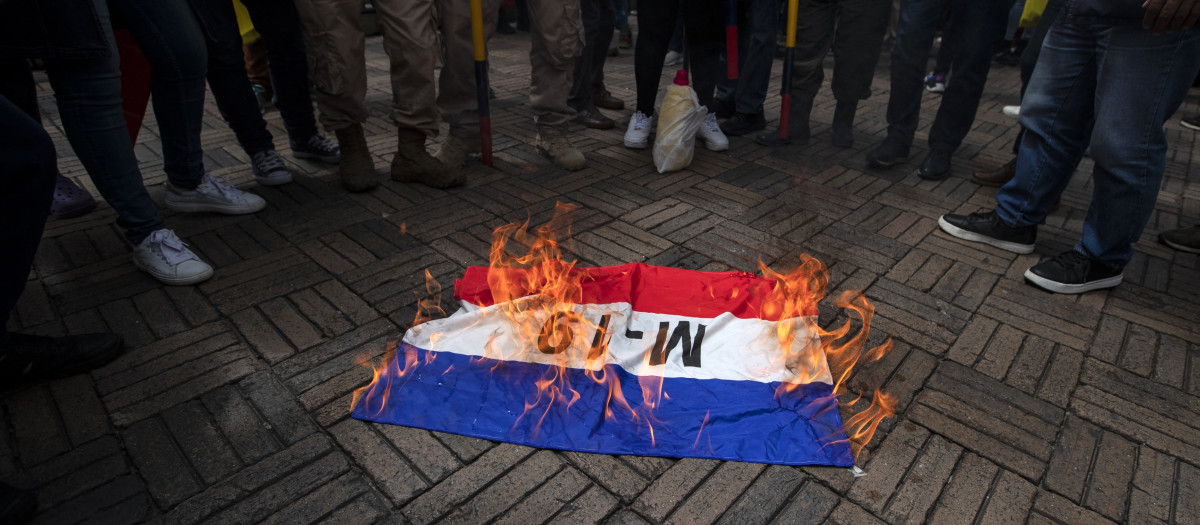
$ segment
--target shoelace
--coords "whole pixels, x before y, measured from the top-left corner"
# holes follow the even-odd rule
[[[242,192],[230,184],[209,174],[205,174],[203,179],[201,185],[196,188],[199,192],[203,186],[208,185],[215,189],[217,194],[225,200],[232,201],[241,200]]]
[[[1074,250],[1068,250],[1054,257],[1055,261],[1065,268],[1074,268],[1080,266],[1083,262],[1091,262],[1086,256]]]
[[[311,148],[326,152],[332,152],[338,149],[337,145],[331,140],[325,136],[319,133],[318,133],[311,136],[307,142],[307,146]]]
[[[711,114],[703,121],[702,125],[707,134],[715,134],[720,132],[720,129],[715,117],[715,114]]]
[[[254,154],[254,161],[263,172],[270,172],[280,170],[286,170],[286,167],[280,157],[272,151],[268,150]]]
[[[646,129],[650,122],[650,117],[647,116],[639,112],[633,116],[633,128],[640,131],[641,130]]]
[[[161,229],[152,233],[149,238],[151,244],[158,246],[159,251],[169,264],[176,265],[184,261],[194,258],[194,254],[188,249],[186,244],[181,241],[171,230]]]

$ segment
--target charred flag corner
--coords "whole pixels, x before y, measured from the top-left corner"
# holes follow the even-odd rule
[[[596,453],[708,458],[779,464],[853,466],[853,460],[824,353],[802,362],[787,358],[776,332],[781,320],[765,312],[763,301],[773,281],[742,272],[701,272],[637,264],[584,269],[577,301],[565,312],[529,308],[527,317],[514,320],[511,312],[522,305],[494,300],[487,267],[471,267],[455,285],[455,295],[463,307],[451,316],[414,326],[352,410],[355,418],[533,446]],[[811,344],[815,334],[799,334],[794,345]]]

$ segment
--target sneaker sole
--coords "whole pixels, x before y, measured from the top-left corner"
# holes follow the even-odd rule
[[[1031,268],[1024,273],[1025,279],[1037,286],[1048,291],[1064,294],[1078,294],[1100,289],[1111,288],[1120,284],[1123,280],[1123,273],[1112,277],[1079,284],[1070,284],[1057,282],[1040,276],[1034,273]]]
[[[255,213],[265,208],[267,203],[263,202],[261,206],[253,207],[227,206],[199,203],[184,203],[172,202],[169,198],[165,201],[168,209],[176,212],[187,213],[209,212],[233,215],[241,215]]]
[[[938,218],[938,223],[942,230],[955,237],[965,240],[982,243],[1008,251],[1019,254],[1028,254],[1034,252],[1034,245],[1030,244],[1025,244],[1003,241],[964,229],[956,226],[946,221],[943,216]]]
[[[628,140],[624,140],[624,147],[631,149],[646,149],[649,144],[649,139],[639,142],[632,142]]]
[[[273,177],[261,176],[257,174],[254,174],[254,178],[259,185],[268,186],[274,186],[286,184],[293,182],[294,178],[291,174],[286,172],[282,175]]]
[[[293,151],[292,154],[293,158],[300,159],[316,160],[321,162],[333,164],[339,162],[340,158],[339,156],[323,156],[318,154],[305,152],[299,152]]]
[[[1180,120],[1180,125],[1186,128],[1198,131],[1200,131],[1200,124],[1195,124],[1188,122],[1184,120]]]
[[[135,267],[151,276],[162,283],[173,286],[182,286],[196,284],[207,280],[213,276],[214,272],[211,266],[205,271],[193,276],[185,277],[172,277],[159,274],[142,265],[136,257],[133,260]]]
[[[696,138],[702,142],[703,142],[705,149],[716,152],[727,151],[730,147],[728,142],[721,144],[713,145],[708,141],[700,137]]]
[[[1160,237],[1161,242],[1169,247],[1182,252],[1191,253],[1200,253],[1200,249],[1190,246],[1184,245],[1170,241],[1168,238]]]

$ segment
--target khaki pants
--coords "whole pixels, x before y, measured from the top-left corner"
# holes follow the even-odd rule
[[[390,60],[390,77],[392,88],[392,117],[397,126],[436,135],[439,110],[456,134],[474,135],[478,121],[468,0],[375,0],[384,46]],[[365,40],[359,22],[362,0],[295,0],[310,39],[311,77],[317,89],[321,120],[327,129],[335,130],[366,121],[369,114],[365,104],[366,87]],[[574,57],[583,49],[583,35],[578,0],[529,0],[533,28],[531,58],[531,106],[538,126],[564,127],[575,115],[566,103]],[[485,0],[484,27],[488,37],[495,31],[500,0]],[[435,65],[437,61],[437,31],[440,27],[445,54],[442,72],[435,89]]]

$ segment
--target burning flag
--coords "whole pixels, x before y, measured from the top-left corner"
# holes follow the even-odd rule
[[[851,335],[851,321],[830,332],[818,327],[816,304],[824,297],[827,273],[823,265],[810,257],[786,275],[762,266],[763,277],[743,272],[703,272],[636,264],[582,269],[562,259],[554,234],[561,214],[531,235],[523,224],[497,228],[489,267],[472,267],[455,283],[454,294],[462,307],[451,316],[430,320],[440,300],[422,301],[416,321],[398,345],[390,349],[370,384],[355,394],[353,417],[539,447],[600,453],[693,457],[798,465],[811,464],[852,466],[858,448],[869,441],[880,420],[891,414],[891,399],[877,391],[870,407],[851,417],[849,438],[839,414],[837,394],[857,363],[879,359],[891,347],[890,342],[867,350],[865,344],[873,310],[861,294],[845,293],[835,304],[858,314],[859,331]],[[528,248],[527,256],[509,254],[510,240]],[[437,282],[427,276],[431,294],[438,295]]]

